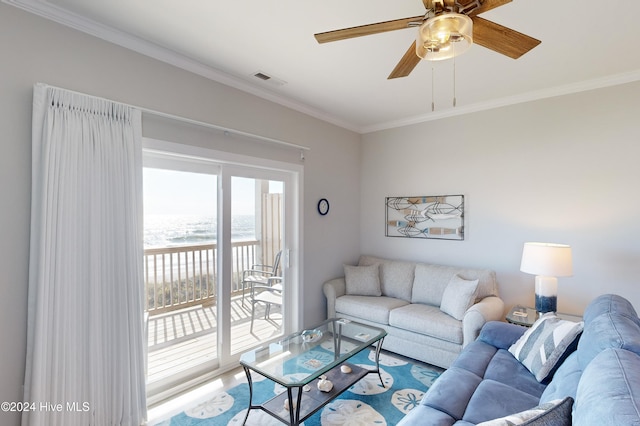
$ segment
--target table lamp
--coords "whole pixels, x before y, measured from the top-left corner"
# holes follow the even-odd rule
[[[524,244],[520,270],[523,272],[536,275],[535,280],[535,308],[540,314],[550,312],[556,312],[557,308],[557,277],[572,276],[572,258],[571,247],[568,245],[547,243],[528,242]]]

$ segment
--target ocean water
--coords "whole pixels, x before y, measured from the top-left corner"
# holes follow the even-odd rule
[[[144,219],[144,248],[151,248],[185,246],[216,243],[217,239],[217,221],[215,217],[199,215],[146,215]],[[235,215],[232,219],[232,241],[243,241],[255,239],[255,217],[251,215]]]

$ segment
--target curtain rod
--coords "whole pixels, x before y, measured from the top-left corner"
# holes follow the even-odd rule
[[[223,131],[225,135],[237,135],[251,138],[263,141],[290,147],[292,148],[309,151],[311,148],[284,141],[277,139],[259,135],[242,131],[221,126],[184,117],[158,111],[138,106],[127,105],[142,111],[142,112],[163,118],[167,118],[183,122],[213,129]]]
[[[140,110],[141,112],[160,117],[209,128],[222,131],[226,135],[237,135],[284,146],[305,151],[310,151],[311,148],[277,139],[259,135],[221,126],[210,123],[158,111],[147,108],[129,104],[79,92],[42,83],[38,83],[36,84],[67,91],[78,95],[87,96],[112,102],[117,102],[123,105]]]

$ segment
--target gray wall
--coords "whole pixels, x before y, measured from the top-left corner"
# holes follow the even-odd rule
[[[530,241],[567,243],[573,246],[574,276],[559,279],[559,311],[579,314],[593,297],[606,292],[616,292],[628,298],[640,310],[640,200],[638,196],[640,145],[640,82],[522,104],[365,135],[363,139],[361,189],[361,246],[368,254],[446,264],[490,268],[497,271],[500,292],[508,308],[517,303],[533,305],[534,276],[519,272],[523,242]],[[415,240],[384,237],[385,197],[392,196],[465,194],[466,236],[464,241]]]
[[[303,224],[304,250],[304,325],[312,325],[326,316],[321,286],[324,281],[340,274],[343,260],[357,258],[359,250],[358,212],[360,135],[178,69],[0,3],[0,128],[2,133],[0,163],[0,231],[0,337],[2,344],[2,361],[0,365],[0,401],[21,401],[26,345],[26,333],[31,171],[31,114],[33,83],[41,82],[126,103],[283,140],[309,147],[304,164],[304,211]],[[286,161],[298,161],[299,154],[269,145],[232,140],[217,145],[209,144],[206,131],[188,126],[174,133],[163,132],[162,123],[148,121],[145,127],[148,136],[179,135],[192,144]],[[315,208],[318,198],[328,197],[332,207],[329,216],[319,217]],[[20,416],[15,413],[0,413],[0,425],[18,425]]]

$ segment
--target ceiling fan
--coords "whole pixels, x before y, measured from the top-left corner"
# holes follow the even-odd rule
[[[538,45],[541,41],[478,16],[480,14],[508,3],[513,0],[422,0],[427,11],[424,16],[417,16],[336,30],[314,34],[319,44],[413,27],[422,29],[433,23],[435,19],[457,15],[463,19],[472,21],[472,39],[474,43],[514,59],[518,58]],[[418,50],[416,50],[417,41],[415,40],[388,77],[390,79],[408,76],[419,62],[424,57],[426,52],[437,52],[440,48],[431,46],[418,44]],[[458,35],[456,41],[463,40],[462,36]]]

